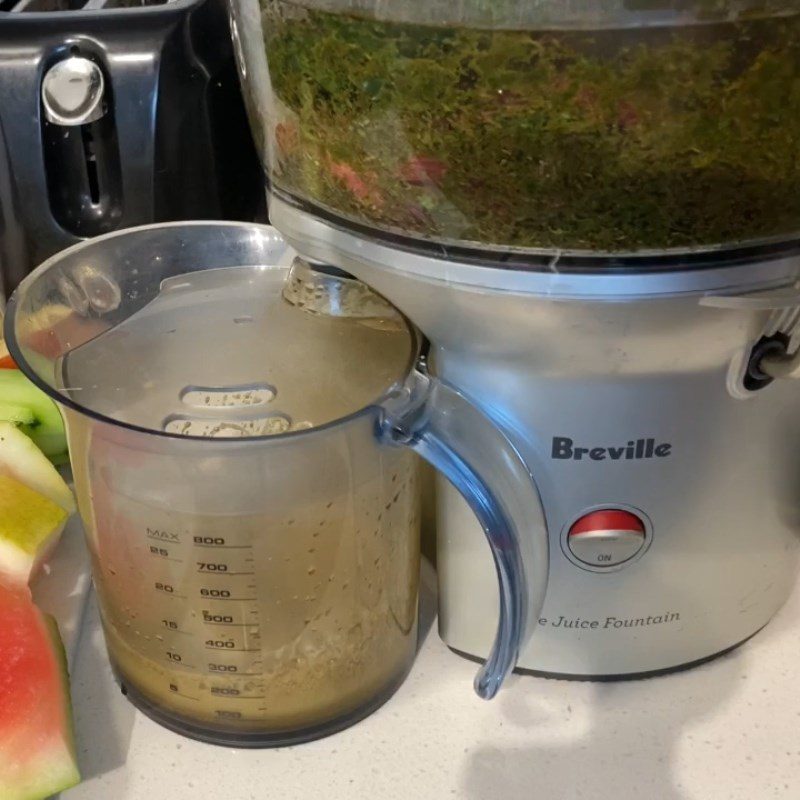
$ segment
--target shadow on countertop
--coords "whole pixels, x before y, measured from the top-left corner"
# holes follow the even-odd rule
[[[92,594],[87,610],[77,658],[73,673],[72,694],[79,766],[84,784],[123,767],[127,762],[136,712],[133,706],[122,697],[118,683],[113,678],[100,626],[96,598]],[[63,800],[69,800],[70,792],[62,794]]]
[[[697,800],[696,795],[683,790],[674,766],[683,732],[715,712],[728,701],[746,672],[747,653],[741,648],[688,672],[630,681],[585,683],[558,682],[570,687],[555,701],[552,693],[537,693],[534,684],[521,704],[519,692],[509,693],[509,700],[499,697],[506,723],[521,730],[553,730],[552,745],[538,735],[536,744],[528,747],[483,746],[472,753],[460,782],[463,796],[476,800],[626,800],[634,797],[643,800]],[[654,697],[666,698],[664,683],[669,681],[669,702],[654,703]],[[551,680],[514,675],[512,682]]]

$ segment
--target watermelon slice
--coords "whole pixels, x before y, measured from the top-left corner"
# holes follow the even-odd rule
[[[7,409],[0,419],[15,423],[51,460],[60,462],[66,453],[67,447],[65,432],[60,412],[53,401],[37,387],[18,369],[1,369],[0,374],[0,409]],[[19,409],[26,409],[33,422],[19,421]]]
[[[58,541],[68,516],[66,511],[48,498],[7,475],[0,475],[0,573],[15,582],[27,583]]]
[[[0,338],[0,369],[15,369],[17,366],[10,354],[4,342]],[[0,313],[0,323],[2,323],[2,316]]]
[[[0,729],[0,799],[5,800],[41,800],[78,783],[80,778],[76,762],[69,697],[69,687],[65,656],[55,622],[41,613],[34,605],[27,587],[13,587],[0,583]]]
[[[29,438],[12,423],[0,421],[0,475],[7,475],[48,498],[71,515],[75,510],[75,502],[71,491],[57,470]]]

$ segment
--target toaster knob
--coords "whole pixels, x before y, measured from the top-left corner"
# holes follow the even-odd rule
[[[102,70],[96,63],[85,57],[79,56],[71,56],[53,65],[45,74],[42,83],[41,95],[46,118],[51,123],[63,126],[78,126],[92,122],[103,116],[104,79]]]

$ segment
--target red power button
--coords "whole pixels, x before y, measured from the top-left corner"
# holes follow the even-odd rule
[[[589,513],[580,518],[571,526],[568,536],[569,550],[578,561],[594,567],[609,567],[616,566],[630,559],[639,552],[644,545],[646,536],[646,528],[641,519],[631,512],[619,509],[601,509]]]

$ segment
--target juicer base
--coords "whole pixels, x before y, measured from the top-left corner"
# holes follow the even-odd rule
[[[214,745],[244,749],[283,747],[305,743],[338,733],[366,718],[388,701],[404,682],[413,664],[413,660],[396,681],[369,702],[346,714],[324,723],[295,730],[286,730],[270,732],[227,732],[205,727],[180,715],[163,711],[125,679],[112,660],[112,670],[124,696],[140,711],[166,729],[195,740]]]
[[[520,668],[514,669],[514,674],[557,680],[584,682],[612,682],[640,680],[660,677],[689,670],[725,656],[743,645],[760,632],[766,625],[760,628],[742,640],[724,649],[702,658],[668,667],[654,670],[628,673],[612,674],[585,674],[562,673]],[[484,659],[448,646],[451,652],[468,660],[483,664]]]

